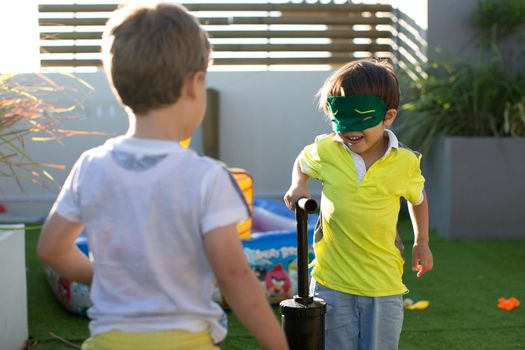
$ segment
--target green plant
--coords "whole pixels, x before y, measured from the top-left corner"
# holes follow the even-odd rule
[[[508,61],[519,62],[525,57],[522,52],[518,57],[512,52],[501,50],[501,42],[509,37],[525,24],[525,3],[521,0],[481,0],[473,16],[474,22],[477,29],[480,46],[480,57],[479,62],[452,60],[435,61],[422,68],[424,72],[423,77],[409,81],[403,92],[405,100],[400,109],[401,116],[398,128],[405,141],[412,146],[426,151],[434,141],[443,136],[525,136],[525,119],[522,114],[525,97],[525,73],[521,71],[514,71]]]
[[[476,66],[465,62],[445,63],[436,63],[426,68],[427,78],[411,82],[408,94],[411,100],[403,104],[401,110],[403,114],[399,124],[399,129],[407,143],[422,149],[428,149],[434,140],[442,136],[525,136],[525,120],[519,115],[525,96],[525,77],[514,75],[502,69],[498,63],[493,61],[482,63]]]
[[[61,101],[62,107],[47,101],[55,93],[63,93],[69,89],[56,83],[43,74],[26,75],[0,74],[0,176],[13,178],[17,181],[19,188],[23,191],[22,180],[27,180],[43,186],[47,180],[53,181],[53,177],[46,169],[52,168],[57,169],[63,169],[63,165],[37,162],[25,151],[27,142],[59,141],[64,137],[81,134],[92,133],[80,131],[67,130],[62,127],[62,121],[70,118],[72,112],[80,105],[82,101]],[[81,83],[89,91],[94,89],[88,84],[72,76],[67,77]]]
[[[505,133],[511,136],[521,136],[525,135],[525,96],[521,100],[513,104],[509,102],[506,103],[504,114],[504,123],[503,125]]]
[[[481,35],[484,43],[492,42],[498,44],[503,39],[516,32],[516,30],[525,24],[525,2],[521,0],[480,0],[473,14],[473,23]]]

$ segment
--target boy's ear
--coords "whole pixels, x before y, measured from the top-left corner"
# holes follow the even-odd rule
[[[201,71],[197,71],[199,72],[192,73],[187,76],[186,79],[184,88],[187,95],[191,98],[195,98],[198,94],[199,92],[202,88],[202,84],[206,84],[206,80],[205,73]]]
[[[397,110],[395,109],[390,109],[386,111],[386,113],[383,122],[385,126],[389,126],[392,125],[396,118],[397,114]]]

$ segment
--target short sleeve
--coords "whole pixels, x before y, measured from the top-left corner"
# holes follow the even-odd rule
[[[418,205],[422,203],[423,199],[423,194],[424,184],[425,180],[422,174],[420,164],[421,159],[421,155],[417,154],[412,163],[409,169],[407,186],[405,195],[404,196],[405,199],[414,205]]]
[[[79,176],[81,169],[82,159],[79,159],[75,164],[63,185],[59,194],[53,206],[52,210],[58,213],[62,217],[73,222],[81,222],[80,204],[79,181]]]
[[[216,228],[239,222],[246,219],[250,216],[250,211],[243,194],[233,177],[226,168],[219,166],[210,171],[204,179],[201,196],[203,212],[201,218],[201,227],[204,234]]]
[[[302,172],[308,176],[317,179],[321,180],[320,174],[321,164],[321,160],[319,156],[318,151],[317,142],[305,147],[299,156],[299,165]]]

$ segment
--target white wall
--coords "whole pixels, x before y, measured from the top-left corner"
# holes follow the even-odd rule
[[[245,168],[254,177],[254,190],[256,195],[282,196],[288,187],[293,161],[304,145],[313,142],[314,136],[331,131],[325,118],[317,109],[314,95],[330,72],[323,71],[293,72],[289,71],[261,71],[257,72],[210,72],[208,76],[208,86],[219,90],[220,146],[220,157],[228,166]],[[126,115],[115,99],[102,72],[77,74],[96,88],[83,105],[84,109],[77,111],[78,120],[67,122],[64,126],[70,129],[104,132],[104,135],[76,136],[64,139],[62,144],[52,142],[27,144],[27,151],[36,161],[66,165],[66,171],[49,170],[55,179],[56,185],[47,181],[47,189],[25,182],[24,185],[27,195],[22,194],[15,182],[4,178],[0,179],[0,201],[7,205],[8,213],[0,216],[0,220],[11,221],[23,219],[37,220],[45,216],[58,191],[58,184],[62,184],[77,157],[85,150],[101,143],[108,138],[125,132],[128,124]],[[55,101],[86,95],[88,90],[78,83],[59,75],[50,75],[58,83],[73,85],[76,91],[61,96]],[[197,131],[193,147],[201,149],[199,145],[200,137]],[[319,193],[320,186],[314,184],[311,190],[315,193]]]
[[[429,56],[430,60],[438,61],[443,58],[449,59],[452,58],[475,62],[478,62],[480,58],[479,45],[480,34],[474,25],[473,20],[473,14],[478,5],[479,0],[464,0],[460,1],[452,0],[428,0],[428,34]],[[499,42],[502,57],[506,59],[505,68],[513,72],[522,72],[525,68],[525,62],[518,55],[523,52],[523,32],[518,30]]]
[[[24,225],[3,225],[0,231],[0,279],[2,282],[0,289],[0,349],[5,350],[11,349],[16,350],[23,349],[28,336],[27,297],[26,275],[25,252]]]
[[[254,177],[255,194],[274,195],[281,196],[289,186],[291,170],[294,160],[303,147],[314,140],[315,135],[331,131],[325,118],[317,109],[314,96],[329,73],[325,71],[303,72],[274,72],[211,72],[209,78],[209,86],[218,89],[220,94],[220,152],[222,160],[230,166],[237,166],[247,169]]]
[[[450,0],[428,0],[428,32],[427,41],[430,49],[428,53],[430,60],[437,59],[444,57],[454,57],[469,60],[477,59],[478,55],[478,48],[475,40],[476,34],[472,22],[472,18],[473,12],[477,6],[478,0],[464,0],[460,1]]]

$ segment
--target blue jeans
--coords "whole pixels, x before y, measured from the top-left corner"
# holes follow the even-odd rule
[[[323,299],[327,304],[327,311],[325,317],[325,350],[397,350],[403,321],[403,304],[402,295],[397,295],[382,297],[368,297],[349,294],[333,290],[318,283],[312,277],[310,288],[310,294]]]

